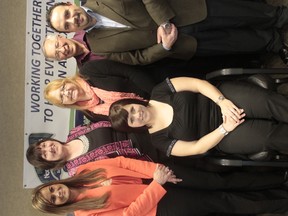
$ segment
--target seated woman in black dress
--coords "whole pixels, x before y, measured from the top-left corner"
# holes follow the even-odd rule
[[[142,104],[146,103],[135,100],[121,100],[113,104],[110,109],[110,118],[115,129],[123,131],[134,131],[140,128],[148,128],[151,135],[153,144],[168,156],[172,155],[177,156],[185,156],[202,154],[217,145],[218,149],[226,153],[249,154],[256,153],[265,150],[275,150],[285,152],[288,150],[288,100],[283,96],[254,85],[243,82],[225,82],[220,85],[218,89],[206,81],[193,78],[179,77],[180,78],[167,79],[162,83],[156,86],[152,92],[148,106]]]
[[[80,75],[54,80],[48,83],[44,91],[44,97],[51,103],[57,106],[65,108],[72,108],[80,110],[92,121],[95,122],[101,120],[108,120],[108,114],[111,103],[120,99],[127,98],[150,99],[150,94],[155,84],[155,82],[147,74],[134,67],[107,60],[90,61],[83,66],[80,71]]]

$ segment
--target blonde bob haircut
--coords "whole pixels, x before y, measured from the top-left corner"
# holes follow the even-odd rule
[[[66,83],[70,83],[75,85],[80,88],[82,88],[78,80],[83,79],[79,75],[75,75],[75,76],[63,78],[64,79],[58,79],[54,80],[47,84],[44,90],[44,98],[50,103],[59,107],[66,108],[71,108],[79,110],[84,110],[88,108],[86,107],[80,106],[76,104],[67,104],[69,105],[62,104],[62,103],[58,98],[52,97],[50,93],[60,88],[66,84]]]

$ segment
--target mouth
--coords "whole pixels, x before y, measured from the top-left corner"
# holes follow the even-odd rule
[[[65,189],[64,191],[62,187],[61,190],[61,194],[63,198],[65,195]]]
[[[65,51],[64,50],[64,55],[67,56],[68,56],[70,52],[70,48],[68,44],[66,44],[63,46]]]
[[[61,188],[63,187],[59,188],[59,190],[58,194],[60,199],[63,198],[63,194],[64,196],[63,192],[63,188]]]
[[[140,112],[140,118],[142,122],[144,118],[144,113],[142,109]]]
[[[80,13],[79,12],[76,16],[76,25],[79,27],[81,25],[82,21],[80,17]]]
[[[75,92],[74,89],[71,93],[70,97],[71,96],[70,100],[71,98],[71,100],[75,99]]]

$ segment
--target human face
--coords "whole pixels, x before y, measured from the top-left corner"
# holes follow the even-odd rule
[[[57,141],[52,140],[49,140],[42,142],[39,146],[41,150],[41,156],[44,160],[49,161],[55,161],[60,160],[64,158],[63,147],[63,145]]]
[[[44,199],[46,200],[52,204],[58,206],[58,205],[62,205],[68,202],[69,200],[70,194],[70,190],[66,185],[62,184],[52,184],[54,185],[47,186],[43,188],[42,188],[40,192]]]
[[[149,110],[145,106],[138,104],[128,104],[130,105],[126,105],[123,107],[128,113],[128,117],[127,121],[128,125],[129,126],[133,128],[140,127],[147,125],[150,119],[150,115]]]
[[[69,83],[67,82],[65,83],[57,89],[49,93],[50,97],[51,97],[58,101],[63,105],[71,105],[76,103],[79,101],[81,101],[81,97],[83,93],[82,89],[73,83]]]
[[[47,39],[44,44],[45,56],[48,58],[58,60],[65,60],[69,58],[73,57],[80,54],[81,53],[77,53],[77,50],[79,50],[79,46],[75,41],[71,39],[67,39],[66,37],[62,37],[61,35],[57,35],[55,38]]]
[[[84,30],[93,25],[93,19],[80,7],[73,4],[69,4],[67,5],[60,5],[56,7],[52,10],[51,17],[51,24],[57,31],[62,32],[76,32],[82,30]]]

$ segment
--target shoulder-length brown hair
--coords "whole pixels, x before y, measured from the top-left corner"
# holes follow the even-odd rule
[[[100,186],[100,182],[107,179],[105,170],[100,168],[93,171],[85,170],[79,174],[75,176],[65,179],[56,181],[52,181],[39,186],[34,189],[32,193],[32,206],[36,209],[46,213],[62,214],[72,212],[78,210],[88,210],[99,209],[104,208],[107,204],[108,199],[110,195],[110,192],[108,192],[99,197],[90,198],[84,199],[76,202],[65,203],[61,205],[56,205],[45,199],[42,195],[41,190],[46,187],[56,184],[62,184],[66,185],[70,189],[88,189],[96,188]]]
[[[50,141],[49,140],[58,142],[63,145],[65,144],[65,143],[55,139],[51,138],[44,138],[46,139],[41,139],[38,141],[32,144],[30,144],[26,152],[26,157],[29,163],[33,165],[35,167],[43,169],[59,169],[63,167],[67,161],[66,158],[63,158],[56,161],[49,161],[45,160],[42,156],[42,152],[40,146],[40,144],[46,141]]]
[[[149,102],[136,99],[123,99],[115,102],[110,106],[109,113],[109,118],[111,122],[112,127],[116,130],[124,132],[143,132],[143,131],[148,129],[149,128],[148,126],[144,126],[136,128],[133,128],[128,125],[128,113],[123,107],[130,104],[137,104],[142,105],[147,107],[149,104]]]

